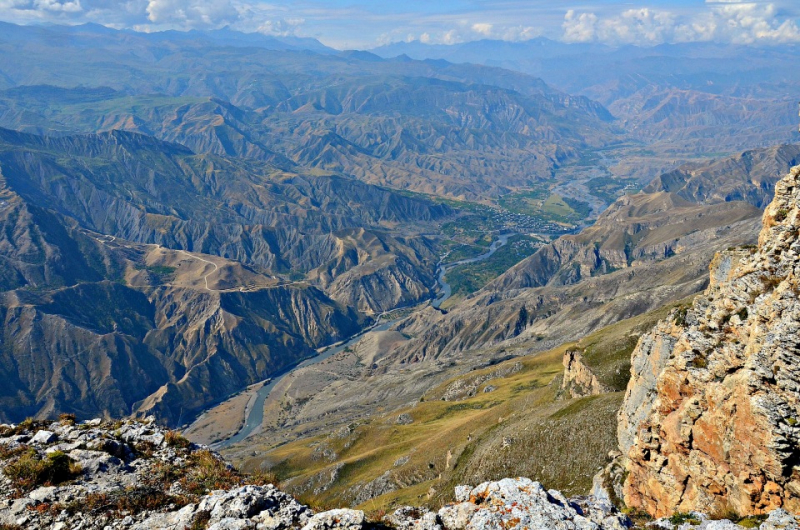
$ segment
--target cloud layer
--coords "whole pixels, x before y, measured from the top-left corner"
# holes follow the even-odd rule
[[[341,48],[356,47],[366,48],[401,40],[416,40],[432,44],[451,44],[486,38],[513,41],[527,40],[541,35],[570,42],[599,42],[615,45],[628,44],[649,45],[670,42],[711,41],[743,44],[800,42],[800,8],[795,0],[641,0],[641,7],[632,7],[629,2],[613,5],[601,0],[584,0],[578,8],[568,1],[556,3],[546,0],[442,0],[434,3],[412,0],[401,3],[378,0],[361,3],[355,0],[0,0],[0,19],[20,23],[60,22],[65,23],[95,22],[115,27],[151,31],[167,29],[204,29],[230,26],[236,29],[283,36],[294,35],[315,37],[330,45]]]
[[[663,10],[646,8],[628,9],[616,15],[601,17],[590,11],[579,12],[571,9],[567,11],[563,24],[563,40],[570,42],[601,42],[611,44],[658,44],[668,42],[684,42],[713,41],[739,44],[800,42],[800,28],[795,20],[786,18],[775,4],[727,0],[719,0],[714,2],[707,2],[708,10],[686,16]]]

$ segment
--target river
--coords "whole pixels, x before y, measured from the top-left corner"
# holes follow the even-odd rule
[[[369,327],[343,342],[326,349],[318,355],[308,359],[281,373],[275,375],[257,391],[256,396],[251,405],[244,424],[236,434],[224,440],[211,444],[211,448],[218,449],[228,447],[245,439],[253,433],[263,423],[264,413],[264,405],[272,390],[281,379],[295,370],[318,363],[339,353],[361,340],[366,333],[374,331],[383,331],[388,329],[401,318],[382,321],[386,316],[401,309],[394,310],[385,312],[380,315],[373,326]],[[452,292],[450,285],[444,280],[447,272],[456,266],[484,261],[494,254],[499,248],[506,244],[512,233],[499,235],[486,252],[478,256],[446,264],[440,263],[437,268],[438,273],[437,278],[439,295],[431,302],[432,306],[437,309],[451,296]]]
[[[484,261],[494,254],[499,248],[505,245],[510,237],[514,235],[513,233],[506,233],[498,236],[496,240],[492,242],[487,252],[478,256],[457,261],[452,263],[444,264],[440,263],[438,266],[438,274],[437,278],[439,294],[432,302],[432,306],[437,309],[440,309],[442,304],[451,297],[452,291],[450,286],[445,279],[447,272],[457,266]]]

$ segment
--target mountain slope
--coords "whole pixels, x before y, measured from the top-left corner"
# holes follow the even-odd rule
[[[0,296],[3,391],[0,397],[3,421],[70,411],[82,417],[152,412],[168,423],[182,422],[216,401],[316,354],[317,348],[352,335],[368,322],[363,313],[374,313],[429,297],[435,258],[433,242],[414,232],[449,215],[450,209],[339,177],[300,175],[266,165],[191,153],[185,147],[126,132],[52,138],[0,130]],[[285,273],[307,278],[289,281],[277,275]]]

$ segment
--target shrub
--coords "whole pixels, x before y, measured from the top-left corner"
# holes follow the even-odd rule
[[[777,222],[781,222],[785,220],[787,218],[788,214],[789,213],[787,209],[780,208],[776,213],[774,218]]]
[[[259,486],[265,486],[271,484],[277,488],[280,484],[278,476],[274,471],[265,471],[259,470],[245,477],[243,481],[249,484]]]
[[[216,489],[228,489],[242,483],[241,476],[229,467],[208,450],[196,451],[191,456],[187,472],[180,482],[186,492],[195,495],[201,495]]]
[[[170,495],[156,488],[144,486],[112,491],[107,493],[91,493],[82,499],[72,502],[64,508],[70,514],[81,512],[96,514],[103,513],[113,513],[117,514],[124,513],[136,514],[146,511],[153,511],[172,506],[182,507],[195,500],[182,496]]]
[[[63,413],[59,415],[59,422],[63,425],[67,426],[68,425],[74,425],[76,422],[76,418],[75,414],[69,413]]]
[[[767,515],[757,515],[753,516],[748,516],[741,519],[737,523],[738,525],[747,528],[759,528],[763,522],[767,519]]]
[[[687,523],[693,525],[697,525],[701,524],[701,521],[691,514],[679,512],[674,514],[669,518],[669,522],[674,525],[677,526]]]
[[[0,444],[0,460],[6,460],[12,458],[21,454],[25,452],[29,449],[27,446],[18,446],[13,448],[9,446],[4,444]]]
[[[145,440],[134,444],[134,450],[140,457],[150,459],[148,458],[152,458],[157,448],[157,447],[153,442]]]
[[[680,307],[675,313],[673,319],[674,324],[678,326],[686,326],[686,318],[688,311],[688,307]]]
[[[165,434],[165,440],[168,446],[171,447],[185,449],[190,448],[193,443],[176,431],[170,430]]]
[[[19,491],[29,491],[38,486],[59,484],[72,479],[81,472],[80,466],[68,457],[65,453],[58,451],[49,454],[43,458],[33,449],[29,449],[15,461],[6,466],[4,473]]]

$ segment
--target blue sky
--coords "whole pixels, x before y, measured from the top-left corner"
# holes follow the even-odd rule
[[[610,1],[606,0],[561,1],[527,0],[408,0],[400,1],[318,0],[0,0],[0,19],[20,23],[75,23],[90,22],[145,31],[168,29],[216,28],[227,25],[243,31],[257,31],[268,34],[313,37],[333,47],[365,49],[392,42],[418,40],[429,43],[450,44],[486,38],[518,41],[540,36],[572,42],[651,45],[666,42],[706,41],[747,43],[775,43],[800,42],[800,0],[747,1],[737,0]]]

